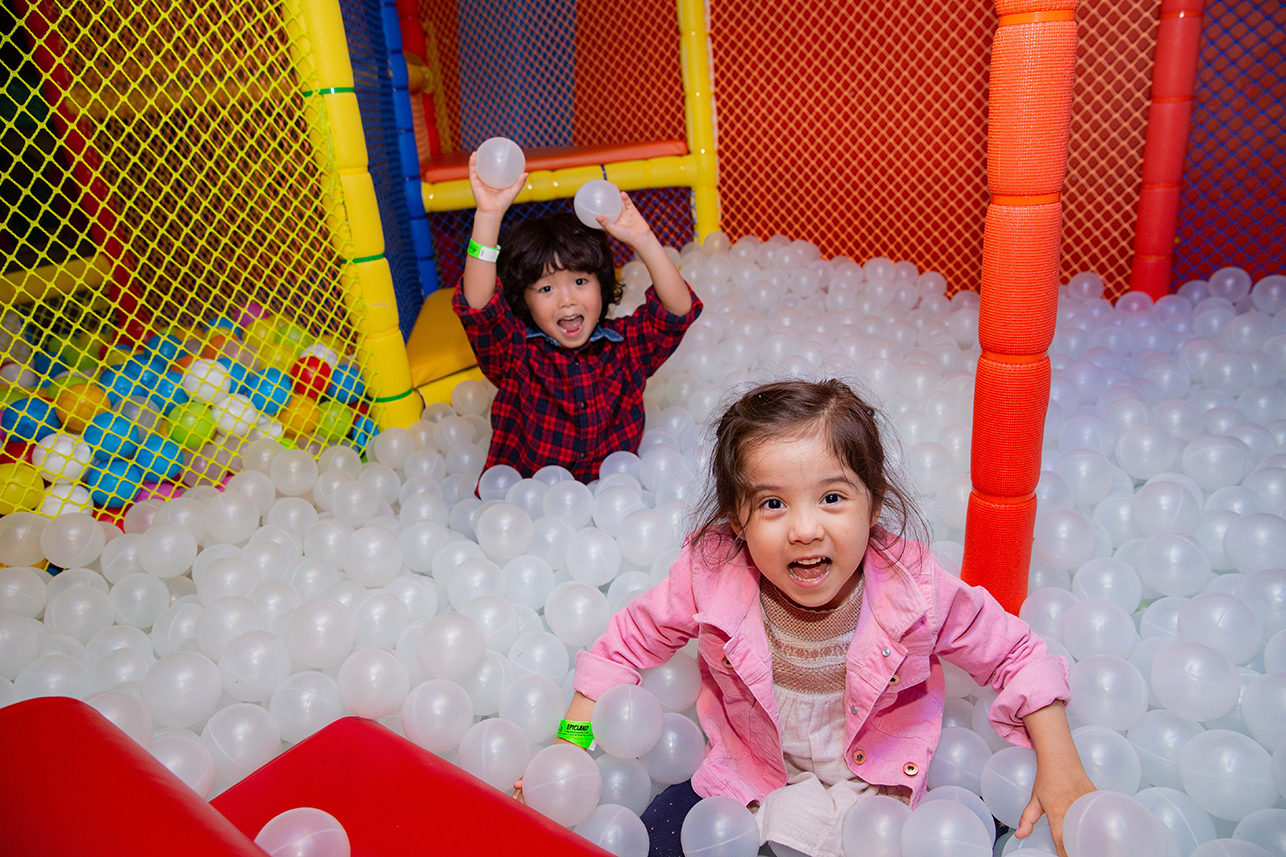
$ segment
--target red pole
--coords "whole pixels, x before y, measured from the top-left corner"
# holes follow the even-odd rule
[[[1162,0],[1160,25],[1153,69],[1152,100],[1149,112],[1142,175],[1142,187],[1138,207],[1130,290],[1146,292],[1155,299],[1171,293],[1170,275],[1181,184],[1186,151],[1198,52],[1203,26],[1204,0]]]
[[[396,0],[396,7],[400,19],[404,50],[409,52],[420,58],[427,69],[430,61],[423,25],[418,13],[418,6],[415,0]],[[434,155],[441,153],[441,146],[436,121],[435,103],[433,89],[426,87],[421,93],[425,124],[430,153]],[[431,73],[436,76],[441,74],[441,69],[431,68]]]

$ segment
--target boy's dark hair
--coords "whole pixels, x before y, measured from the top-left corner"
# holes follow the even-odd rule
[[[881,519],[895,535],[920,540],[928,537],[928,527],[899,475],[888,467],[881,435],[882,415],[840,380],[831,379],[816,383],[797,380],[769,383],[753,389],[726,410],[718,424],[711,460],[712,480],[705,500],[706,516],[691,539],[693,544],[738,520],[739,508],[748,491],[744,469],[749,452],[763,444],[813,431],[826,439],[837,458],[857,476],[869,491],[872,509],[881,504]],[[871,540],[876,549],[888,547]]]
[[[588,228],[573,215],[564,211],[518,222],[503,240],[497,265],[503,296],[516,316],[530,327],[535,326],[525,299],[526,289],[549,271],[565,270],[580,271],[595,274],[600,284],[604,318],[609,306],[622,300],[623,288],[617,283],[613,255],[605,232]]]

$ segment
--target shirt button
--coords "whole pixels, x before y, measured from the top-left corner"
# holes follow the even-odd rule
[[[885,657],[889,657],[892,652],[891,648],[885,647],[882,651],[882,655]]]
[[[857,715],[859,712],[859,708],[856,704],[850,705],[850,710],[852,714]]]
[[[587,409],[588,405],[588,403],[586,402],[582,402],[581,405],[582,410],[583,410]]]
[[[858,749],[853,753],[854,762],[859,765],[863,764],[866,760],[866,756],[864,750]]]
[[[918,773],[918,765],[912,762],[907,762],[904,766],[903,770],[905,775],[910,776],[916,776]]]

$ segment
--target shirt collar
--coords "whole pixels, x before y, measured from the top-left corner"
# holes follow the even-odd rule
[[[596,327],[587,341],[587,344],[606,338],[609,342],[620,343],[624,341],[624,337],[619,332],[600,323]],[[540,330],[528,326],[526,333],[526,339],[540,338],[557,347],[563,347],[557,340]]]

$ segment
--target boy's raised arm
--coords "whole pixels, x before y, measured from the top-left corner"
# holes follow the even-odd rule
[[[476,209],[472,240],[484,248],[497,248],[500,226],[505,212],[525,185],[528,175],[525,171],[512,186],[501,190],[494,189],[482,183],[476,171],[476,153],[469,158],[469,177],[476,204]],[[466,259],[463,277],[463,290],[465,299],[471,308],[478,309],[485,307],[495,293],[497,277],[495,260],[486,261],[469,253]]]
[[[627,194],[622,191],[622,211],[615,222],[609,222],[605,216],[599,215],[598,222],[607,233],[631,247],[649,270],[657,296],[666,310],[674,315],[686,315],[692,307],[691,293],[686,283],[645,220],[637,210]]]

